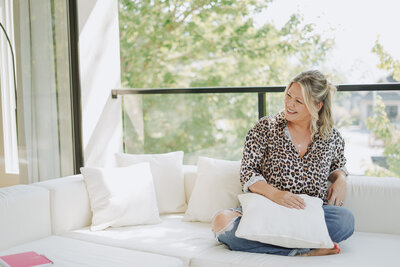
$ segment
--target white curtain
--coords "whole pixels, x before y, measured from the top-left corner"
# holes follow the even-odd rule
[[[18,64],[19,83],[18,90],[18,131],[20,162],[20,174],[30,183],[73,174],[73,146],[70,83],[68,37],[67,0],[30,0],[18,0],[16,7],[16,25],[18,22]]]

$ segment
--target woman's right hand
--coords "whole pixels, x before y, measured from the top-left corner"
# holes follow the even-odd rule
[[[271,195],[271,200],[275,202],[280,205],[290,208],[300,209],[304,209],[306,205],[305,206],[305,201],[299,196],[290,192],[286,191],[276,190],[272,196]]]

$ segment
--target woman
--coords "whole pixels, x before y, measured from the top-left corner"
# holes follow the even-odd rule
[[[262,118],[249,132],[246,138],[240,174],[240,179],[244,192],[251,192],[260,194],[281,205],[289,208],[304,209],[306,204],[298,194],[304,194],[321,198],[324,202],[323,208],[329,234],[335,246],[329,249],[307,249],[285,248],[236,237],[235,233],[241,218],[241,208],[225,210],[216,214],[212,223],[213,231],[220,242],[225,244],[233,250],[284,255],[298,255],[307,256],[336,254],[340,252],[339,243],[352,235],[354,230],[354,217],[350,211],[342,207],[345,200],[347,171],[345,167],[346,161],[344,154],[344,140],[334,126],[331,112],[332,97],[337,89],[326,80],[325,76],[320,71],[307,71],[299,74],[290,82],[285,91],[285,110],[275,115]],[[332,183],[328,190],[328,179]]]

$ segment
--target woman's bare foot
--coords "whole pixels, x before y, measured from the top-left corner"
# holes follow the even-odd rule
[[[320,256],[329,255],[338,254],[340,253],[340,249],[337,243],[334,243],[334,247],[329,249],[315,249],[311,250],[307,253],[305,253],[297,256]]]

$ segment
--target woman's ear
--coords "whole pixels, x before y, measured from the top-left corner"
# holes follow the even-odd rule
[[[323,102],[319,102],[317,106],[318,110],[319,111],[320,111],[323,105]]]

